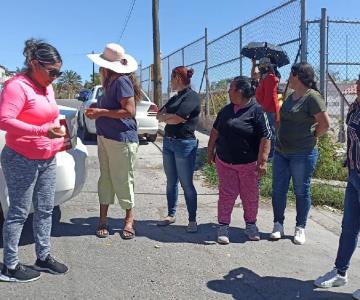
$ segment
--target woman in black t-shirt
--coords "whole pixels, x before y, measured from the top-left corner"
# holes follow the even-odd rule
[[[229,244],[228,228],[231,220],[231,216],[235,201],[239,195],[242,201],[246,226],[245,233],[250,240],[259,240],[260,238],[256,222],[259,199],[259,190],[258,181],[259,177],[266,174],[266,166],[271,144],[271,130],[266,115],[260,105],[252,98],[255,93],[255,87],[251,85],[251,80],[246,77],[240,76],[233,79],[228,92],[230,97],[231,103],[225,106],[218,114],[212,129],[208,145],[208,164],[215,162],[219,180],[218,221],[220,225],[218,231],[218,243],[223,244]]]
[[[190,88],[190,80],[194,71],[183,66],[179,66],[172,70],[171,83],[172,89],[178,92],[176,96],[172,97],[159,112],[157,116],[158,120],[167,124],[165,127],[165,135],[163,143],[163,163],[167,181],[166,191],[167,195],[168,213],[164,220],[158,223],[159,226],[166,226],[175,222],[175,218],[178,196],[178,183],[180,182],[183,189],[189,216],[188,221],[187,232],[197,232],[196,216],[197,206],[197,193],[193,183],[193,175],[195,167],[195,162],[198,143],[195,137],[194,132],[198,122],[200,111],[200,99],[197,93]]]

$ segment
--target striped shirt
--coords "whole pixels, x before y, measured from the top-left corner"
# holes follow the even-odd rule
[[[347,164],[349,169],[356,170],[359,175],[360,173],[360,107],[359,98],[350,105],[348,113],[346,118],[347,130]]]

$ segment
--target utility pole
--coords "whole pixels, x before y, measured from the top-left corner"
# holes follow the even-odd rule
[[[160,45],[159,22],[158,14],[159,4],[159,0],[152,0],[152,8],[153,30],[153,50],[154,58],[153,71],[154,97],[154,101],[159,107],[162,103],[162,94],[161,79],[162,81],[161,74],[161,66],[160,49]]]
[[[94,87],[95,85],[95,65],[93,61],[92,66],[92,81]],[[94,54],[94,51],[92,51],[92,54]]]

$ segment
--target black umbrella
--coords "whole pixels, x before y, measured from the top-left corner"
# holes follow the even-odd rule
[[[276,64],[279,68],[290,63],[287,53],[279,46],[265,42],[250,42],[249,44],[241,49],[241,54],[246,57],[252,59],[254,58],[258,60],[264,57],[269,57],[272,63]]]

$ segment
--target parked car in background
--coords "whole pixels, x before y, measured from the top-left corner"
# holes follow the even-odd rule
[[[138,129],[138,133],[140,137],[145,137],[149,142],[153,142],[156,140],[159,127],[158,120],[156,119],[156,115],[158,111],[158,106],[151,101],[144,91],[142,91],[142,97],[141,101],[137,104],[136,109],[136,118]],[[83,102],[79,109],[78,121],[79,127],[83,128],[83,136],[84,140],[90,139],[92,135],[96,134],[95,120],[92,120],[86,117],[84,112],[88,108],[97,107],[97,99],[103,95],[103,89],[101,85],[97,85],[92,88],[87,98],[84,100],[78,97],[77,99]]]
[[[82,89],[76,97],[78,100],[82,101],[86,101],[86,100],[88,97],[91,91],[90,89]]]
[[[65,126],[67,137],[69,137],[71,142],[63,147],[56,155],[57,164],[56,179],[55,207],[79,194],[85,182],[87,173],[87,168],[86,163],[88,155],[87,148],[77,136],[77,111],[76,109],[59,105],[60,113],[60,124]],[[3,219],[3,215],[7,213],[9,205],[8,193],[4,176],[0,165],[0,219]],[[5,131],[0,130],[0,150],[5,146]]]

